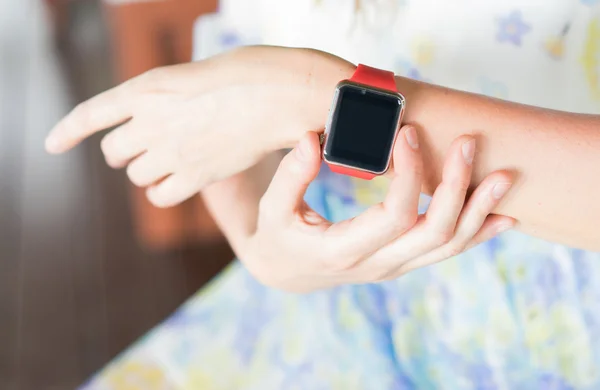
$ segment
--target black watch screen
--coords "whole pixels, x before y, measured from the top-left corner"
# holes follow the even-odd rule
[[[327,140],[324,149],[324,155],[327,161],[376,173],[383,173],[387,168],[391,151],[398,126],[403,106],[403,100],[398,94],[388,93],[351,84],[343,84],[338,87],[339,90],[329,125]]]

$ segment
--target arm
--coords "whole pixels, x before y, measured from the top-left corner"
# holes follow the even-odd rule
[[[478,148],[472,185],[478,184],[487,175],[499,169],[510,170],[515,176],[515,184],[509,195],[494,212],[515,218],[519,221],[518,229],[526,233],[549,240],[591,250],[600,250],[600,184],[600,116],[567,113],[523,105],[454,90],[416,81],[397,76],[398,90],[406,97],[407,105],[404,123],[416,125],[421,135],[426,173],[423,192],[431,194],[441,180],[443,159],[453,139],[466,132],[476,136]],[[324,116],[331,99],[331,89],[322,89],[318,101]],[[324,85],[333,85],[335,80],[318,81]],[[350,78],[353,68],[344,77]]]
[[[495,212],[516,218],[519,222],[519,229],[526,233],[546,239],[592,250],[600,250],[600,154],[600,117],[560,112],[516,104],[421,83],[401,78],[397,78],[398,87],[407,95],[408,107],[405,122],[416,124],[421,131],[426,164],[425,170],[427,177],[424,191],[429,192],[440,182],[443,157],[452,140],[467,129],[477,137],[479,146],[472,183],[477,184],[490,172],[500,169],[512,170],[515,174],[515,185],[507,197]]]
[[[354,65],[338,57],[314,50],[266,47],[247,47],[205,61],[157,69],[82,103],[59,123],[48,138],[46,146],[51,153],[62,153],[94,133],[122,123],[104,138],[102,146],[107,162],[114,167],[128,166],[127,173],[134,184],[149,187],[148,196],[155,205],[169,207],[189,198],[207,185],[243,171],[272,151],[294,146],[306,131],[322,131],[336,83],[353,75]],[[600,250],[600,231],[594,224],[600,220],[600,207],[596,199],[600,196],[600,117],[552,111],[520,105],[399,78],[398,88],[407,98],[406,123],[414,124],[421,134],[426,176],[422,190],[430,193],[441,180],[443,158],[452,139],[466,131],[474,135],[479,143],[475,174],[470,184],[479,184],[484,176],[498,169],[513,170],[517,185],[495,212],[518,219],[521,231],[547,239],[591,250]]]

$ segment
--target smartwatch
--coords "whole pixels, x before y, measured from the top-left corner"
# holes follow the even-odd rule
[[[389,167],[395,139],[400,128],[405,106],[405,99],[397,90],[394,73],[359,64],[354,74],[349,80],[344,80],[337,84],[324,134],[321,138],[323,160],[333,172],[369,180],[386,172]]]

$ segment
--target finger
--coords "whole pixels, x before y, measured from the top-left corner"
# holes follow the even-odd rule
[[[385,200],[381,203],[370,208],[365,212],[354,219],[331,227],[332,234],[341,237],[340,244],[349,252],[364,258],[388,243],[412,227],[417,222],[419,199],[423,173],[423,163],[416,129],[412,126],[405,126],[401,131],[394,147],[393,163],[394,167],[394,176],[391,182]],[[343,235],[335,231],[346,229]]]
[[[498,215],[489,215],[486,219],[479,231],[467,245],[464,250],[465,252],[482,243],[488,241],[496,236],[513,228],[516,224],[516,220],[509,217]],[[399,267],[381,279],[380,281],[396,279],[414,270],[428,266],[447,259],[439,254],[432,254],[432,256],[422,256],[407,262],[403,266]]]
[[[198,184],[197,175],[198,177],[197,169],[190,168],[176,173],[167,177],[160,182],[147,188],[146,195],[149,201],[155,206],[159,208],[166,208],[175,206],[190,198],[199,192],[201,187]]]
[[[472,169],[472,165],[475,153],[476,143],[475,139],[471,136],[463,136],[456,139],[451,146],[443,168],[443,172],[442,181],[435,191],[425,217],[425,224],[429,226],[431,237],[440,238],[439,241],[445,241],[449,239],[453,236],[458,218],[462,210],[465,201],[465,197],[470,184]]]
[[[102,93],[80,104],[67,115],[55,126],[46,139],[46,150],[50,153],[56,154],[64,152],[72,148],[86,138],[95,133],[119,124],[132,117],[131,101],[135,100],[127,83],[126,83]]]
[[[453,142],[444,166],[443,181],[435,192],[426,215],[419,218],[413,228],[403,234],[397,239],[387,245],[377,249],[369,259],[369,268],[380,275],[386,275],[408,261],[431,251],[443,245],[452,238],[457,220],[462,209],[467,189],[470,181],[475,144],[474,138],[470,136],[463,136],[458,138]],[[418,209],[418,197],[416,201]]]
[[[480,229],[471,240],[467,243],[465,250],[466,251],[499,235],[515,227],[517,223],[515,219],[507,216],[493,214],[488,216]]]
[[[261,200],[261,206],[268,208],[269,214],[285,220],[290,220],[301,205],[303,205],[303,199],[306,191],[310,183],[317,177],[320,166],[320,149],[319,138],[317,134],[313,132],[309,132],[302,137],[295,149],[284,157],[267,190]]]
[[[496,215],[490,215],[498,205],[513,184],[510,174],[504,171],[499,171],[491,174],[478,186],[462,212],[457,225],[455,236],[447,243],[429,252],[417,257],[402,265],[392,272],[393,275],[401,275],[411,270],[433,264],[457,255],[463,252],[478,242],[482,242],[505,230],[512,228],[516,222],[513,218]]]
[[[516,224],[516,220],[509,217],[497,215],[489,215],[486,219],[479,231],[467,245],[464,249],[465,252],[482,243],[488,241],[496,236],[513,228]],[[411,260],[381,280],[389,280],[398,278],[414,270],[428,266],[444,260],[453,256],[443,257],[447,254],[438,254],[434,253],[428,256],[424,256]],[[443,252],[443,249],[438,250]],[[450,255],[453,253],[450,251]]]
[[[445,252],[449,255],[454,255],[463,251],[471,240],[478,234],[484,225],[485,221],[498,205],[512,186],[512,178],[509,172],[503,171],[497,171],[488,176],[476,189],[469,200],[462,213],[458,222],[454,238],[448,244]],[[506,220],[497,220],[498,217],[491,220],[496,223],[501,222],[506,222]],[[510,217],[510,222],[515,221]]]
[[[406,126],[400,131],[401,141],[396,143],[393,156],[394,170],[395,178],[391,181],[388,193],[383,203],[386,214],[391,215],[394,222],[403,221],[400,225],[402,230],[409,228],[415,223],[418,215],[418,208],[421,186],[423,178],[423,161],[419,146],[419,141],[415,126]]]
[[[101,147],[107,164],[113,168],[121,168],[134,158],[142,153],[146,150],[146,144],[142,138],[140,132],[136,127],[135,122],[132,120],[115,129],[104,136],[101,142]]]
[[[177,164],[175,160],[175,154],[167,147],[163,147],[158,149],[154,149],[143,154],[138,157],[129,164],[127,168],[127,174],[131,182],[138,187],[146,187],[155,183],[173,173],[177,170]]]

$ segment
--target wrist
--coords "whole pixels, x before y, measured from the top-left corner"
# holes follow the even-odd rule
[[[431,138],[433,135],[430,130],[424,127],[423,122],[424,116],[427,115],[427,90],[431,85],[404,77],[400,76],[395,76],[396,80],[397,90],[406,98],[406,105],[402,125],[411,125],[415,127],[417,131],[419,139],[419,146],[422,150],[424,159],[423,164],[423,178],[421,191],[426,194],[432,195],[436,185],[435,165],[436,163],[433,159],[434,154],[432,150],[432,145]],[[391,166],[386,176],[391,178],[396,174]]]
[[[287,62],[295,61],[294,86],[298,92],[297,98],[298,106],[294,109],[295,118],[277,137],[273,138],[274,144],[271,149],[274,150],[294,147],[303,135],[309,131],[322,133],[330,110],[336,86],[342,80],[350,79],[356,70],[355,65],[331,54],[309,49],[292,49],[295,57],[287,58]],[[415,126],[418,131],[425,158],[424,165],[422,192],[431,194],[436,185],[435,162],[428,156],[432,156],[430,135],[423,126],[421,122],[427,108],[426,103],[427,89],[431,85],[396,75],[397,90],[406,98],[406,107],[402,124],[410,124]],[[393,176],[394,172],[391,168],[386,175]]]
[[[276,149],[290,148],[295,146],[302,136],[309,131],[319,133],[323,132],[334,95],[337,84],[341,81],[350,78],[356,69],[355,65],[331,54],[311,49],[293,49],[298,56],[294,58],[296,62],[293,87],[297,92],[295,99],[294,117],[278,139]]]

